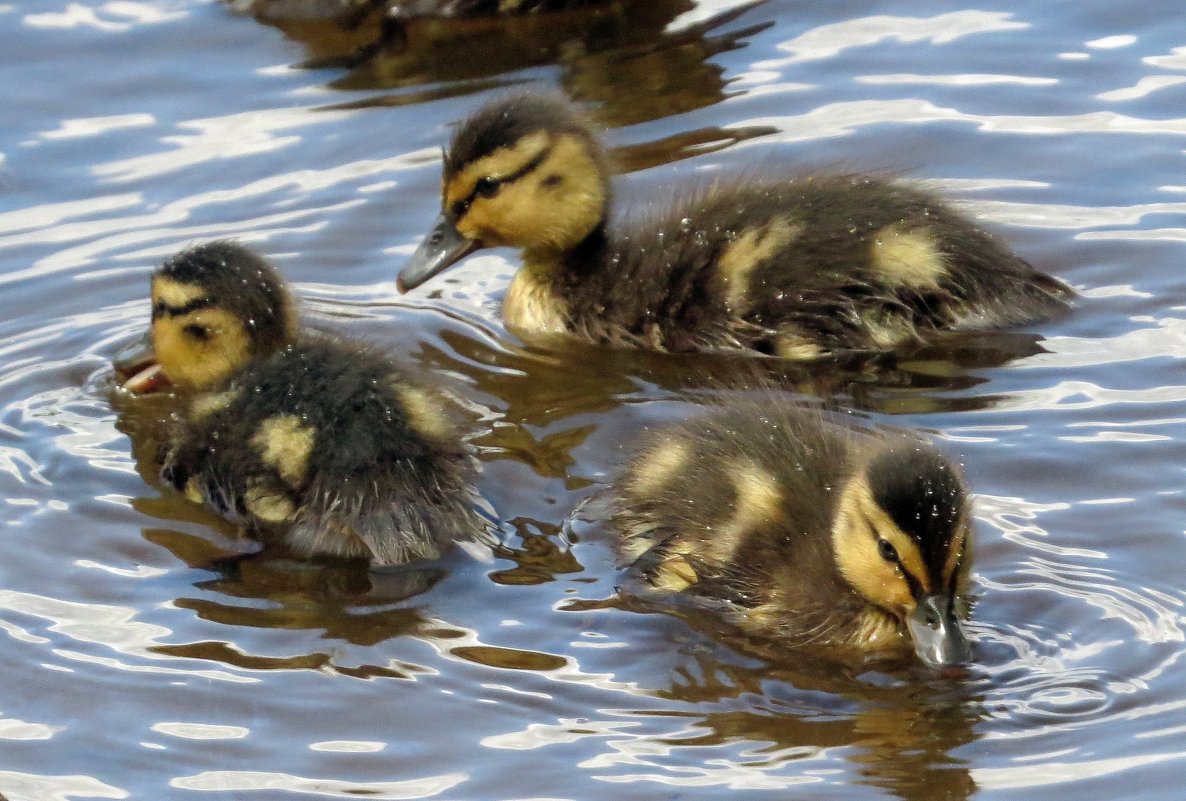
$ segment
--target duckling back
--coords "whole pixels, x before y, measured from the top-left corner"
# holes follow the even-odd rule
[[[455,540],[476,538],[483,528],[471,486],[475,465],[432,393],[414,383],[385,357],[364,347],[324,337],[309,337],[255,362],[225,384],[191,399],[173,434],[173,448],[161,473],[165,480],[228,519],[279,534],[297,554],[365,558],[382,565],[438,556]]]
[[[557,271],[552,290],[567,300],[571,327],[588,338],[604,342],[671,350],[743,349],[788,358],[809,358],[845,350],[878,350],[928,340],[944,330],[997,328],[1039,321],[1064,311],[1073,292],[1061,282],[1038,271],[921,188],[866,176],[818,176],[780,180],[735,181],[695,190],[658,214],[644,214],[610,230],[602,248],[573,254],[571,262]]]
[[[620,532],[619,553],[624,562],[644,571],[649,582],[658,588],[723,598],[751,606],[763,596],[756,578],[771,565],[792,564],[804,570],[807,583],[823,583],[829,594],[837,589],[827,539],[835,504],[834,493],[850,470],[851,432],[825,424],[819,414],[775,407],[763,410],[742,406],[722,412],[710,413],[656,432],[616,482],[614,524]]]

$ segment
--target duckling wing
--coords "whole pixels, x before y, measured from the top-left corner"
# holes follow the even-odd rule
[[[328,338],[310,339],[255,364],[220,390],[195,399],[175,433],[170,472],[173,484],[226,518],[261,529],[281,531],[285,542],[299,554],[369,559],[376,564],[399,564],[415,557],[438,557],[451,542],[483,531],[469,479],[474,471],[473,458],[433,406],[427,392],[409,384],[405,375],[380,353]]]

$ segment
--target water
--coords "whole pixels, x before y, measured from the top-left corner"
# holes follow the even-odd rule
[[[361,12],[346,25],[288,18],[257,21],[217,3],[47,0],[0,7],[7,113],[0,115],[0,493],[6,508],[0,546],[0,793],[9,799],[154,798],[614,799],[784,797],[863,799],[1167,799],[1179,790],[1185,732],[1182,447],[1186,426],[1186,171],[1186,39],[1177,2],[1001,3],[973,10],[938,2],[649,2],[623,16],[576,14],[541,21],[422,25],[382,48],[376,16]],[[644,428],[694,412],[705,375],[745,373],[737,361],[524,346],[499,326],[495,306],[515,263],[504,251],[477,257],[411,296],[396,297],[393,276],[434,215],[445,127],[504,85],[556,85],[597,108],[621,164],[620,199],[642,205],[685,177],[778,162],[899,172],[936,184],[1030,259],[1083,291],[1074,315],[1022,332],[966,338],[867,369],[806,374],[784,367],[779,378],[891,424],[925,428],[965,465],[976,494],[975,664],[965,677],[942,679],[910,671],[852,671],[775,656],[699,620],[615,603],[613,560],[595,521],[565,518],[612,475]],[[266,559],[220,570],[217,559],[250,549],[234,529],[145,481],[132,454],[147,457],[163,399],[115,413],[108,394],[110,356],[145,326],[148,272],[181,245],[227,235],[265,250],[294,282],[312,323],[369,338],[438,375],[465,403],[485,467],[480,489],[502,514],[506,545],[489,562],[458,553],[434,570],[391,575]]]

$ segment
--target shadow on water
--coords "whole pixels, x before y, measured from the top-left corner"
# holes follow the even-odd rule
[[[941,341],[891,353],[851,354],[813,362],[797,362],[730,354],[667,354],[623,349],[613,350],[568,339],[537,340],[525,345],[498,340],[452,324],[422,341],[415,358],[425,373],[463,375],[473,388],[488,396],[504,422],[515,429],[554,423],[561,418],[612,411],[625,403],[671,397],[692,397],[765,387],[870,412],[894,413],[947,412],[989,408],[999,401],[999,395],[968,392],[990,380],[982,373],[1045,351],[1040,336],[1022,332],[993,332],[950,336]],[[480,442],[504,441],[501,436],[522,436],[497,425]],[[548,446],[533,455],[548,463],[546,454],[556,449]],[[580,368],[593,362],[599,366],[596,372]],[[559,463],[552,462],[553,475],[560,476]],[[572,445],[582,438],[574,432]]]

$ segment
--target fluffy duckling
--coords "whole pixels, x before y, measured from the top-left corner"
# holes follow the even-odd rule
[[[679,424],[655,436],[614,485],[612,521],[619,535],[619,552],[637,579],[656,589],[720,600],[739,629],[796,647],[811,646],[865,654],[913,651],[929,665],[944,666],[967,660],[971,652],[959,620],[969,558],[971,527],[966,493],[959,469],[927,444],[912,436],[853,429],[829,422],[818,412],[773,405],[736,408]]]
[[[657,214],[619,223],[610,222],[611,197],[607,156],[588,120],[568,101],[553,95],[513,94],[486,105],[461,124],[444,155],[443,214],[398,277],[401,292],[417,286],[480,247],[509,246],[523,250],[523,264],[512,281],[502,306],[506,323],[528,334],[568,333],[599,343],[667,351],[744,350],[788,358],[814,358],[837,351],[885,349],[928,339],[940,330],[989,328],[1036,321],[1064,309],[1072,291],[1061,282],[1037,271],[926,191],[896,182],[854,175],[736,179],[694,189]]]
[[[264,259],[232,242],[215,242],[188,249],[166,261],[152,276],[151,366],[139,371],[146,359],[129,356],[118,368],[131,390],[151,389],[159,374],[186,393],[186,402],[170,435],[169,452],[161,472],[162,480],[226,518],[264,532],[276,531],[297,554],[368,559],[376,565],[399,564],[418,557],[435,558],[453,541],[474,538],[483,528],[470,484],[475,462],[455,434],[436,396],[416,384],[388,359],[368,347],[320,334],[299,334],[292,304],[282,279]]]

